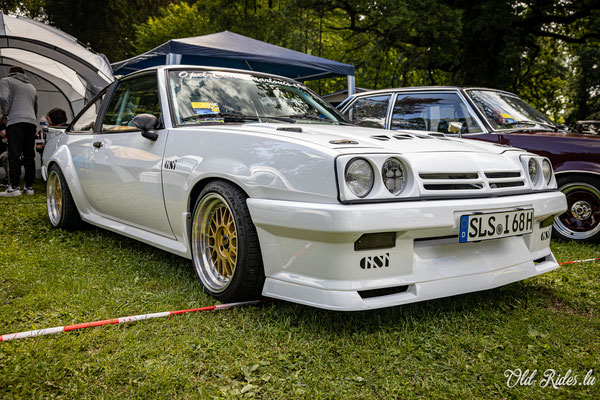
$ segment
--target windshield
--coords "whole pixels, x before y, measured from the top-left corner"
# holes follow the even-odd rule
[[[249,74],[228,72],[193,70],[171,70],[169,74],[169,87],[175,125],[215,124],[232,122],[239,123],[265,122],[308,123],[338,124],[347,122],[332,106],[326,103],[300,83],[272,77],[254,76]]]
[[[494,91],[478,90],[469,90],[467,93],[480,111],[494,130],[532,128],[555,129],[556,124],[545,115],[514,95]]]

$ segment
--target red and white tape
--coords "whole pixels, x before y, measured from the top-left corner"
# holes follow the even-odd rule
[[[588,262],[599,261],[600,259],[600,258],[594,258],[590,259],[578,260],[573,261],[561,262],[557,263],[560,265],[563,265],[579,263]]]
[[[31,337],[53,334],[63,332],[68,332],[93,327],[131,322],[148,319],[159,318],[175,315],[194,312],[213,311],[235,307],[251,305],[273,300],[269,299],[258,300],[225,304],[196,308],[173,311],[155,313],[130,316],[112,319],[89,322],[72,325],[49,328],[2,335],[0,337],[0,342]],[[599,261],[599,258],[586,259],[563,262],[559,262],[559,265],[563,265],[587,262]]]
[[[236,307],[251,305],[272,300],[270,299],[257,300],[225,304],[196,308],[173,311],[155,313],[138,315],[124,317],[112,319],[89,322],[72,325],[49,328],[16,333],[3,335],[0,336],[0,341],[6,341],[52,334],[63,332],[68,332],[93,327],[131,322],[148,319],[159,318],[175,315],[194,312],[213,311]]]

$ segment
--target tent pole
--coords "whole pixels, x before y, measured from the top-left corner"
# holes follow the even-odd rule
[[[348,97],[352,96],[356,92],[355,87],[355,76],[353,75],[349,75],[347,76],[348,84]]]
[[[181,64],[182,55],[181,54],[171,53],[167,53],[166,56],[166,60],[165,64],[168,65],[177,65]]]

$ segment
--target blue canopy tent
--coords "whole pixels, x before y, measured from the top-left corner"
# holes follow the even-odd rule
[[[173,39],[143,54],[112,64],[114,75],[122,75],[156,65],[189,64],[241,69],[264,72],[288,77],[300,81],[343,76],[348,77],[348,84],[349,94],[353,94],[355,86],[354,76],[355,70],[354,66],[310,55],[267,43],[228,31],[208,35],[178,39]]]

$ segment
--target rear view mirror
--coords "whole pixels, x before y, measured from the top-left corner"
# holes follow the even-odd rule
[[[448,132],[451,133],[461,133],[463,125],[461,122],[451,122],[449,123]]]
[[[150,131],[155,129],[159,126],[159,122],[158,118],[153,115],[149,114],[140,114],[135,116],[132,122],[134,126],[142,131],[142,136],[152,141],[156,141],[158,138],[158,134]]]

